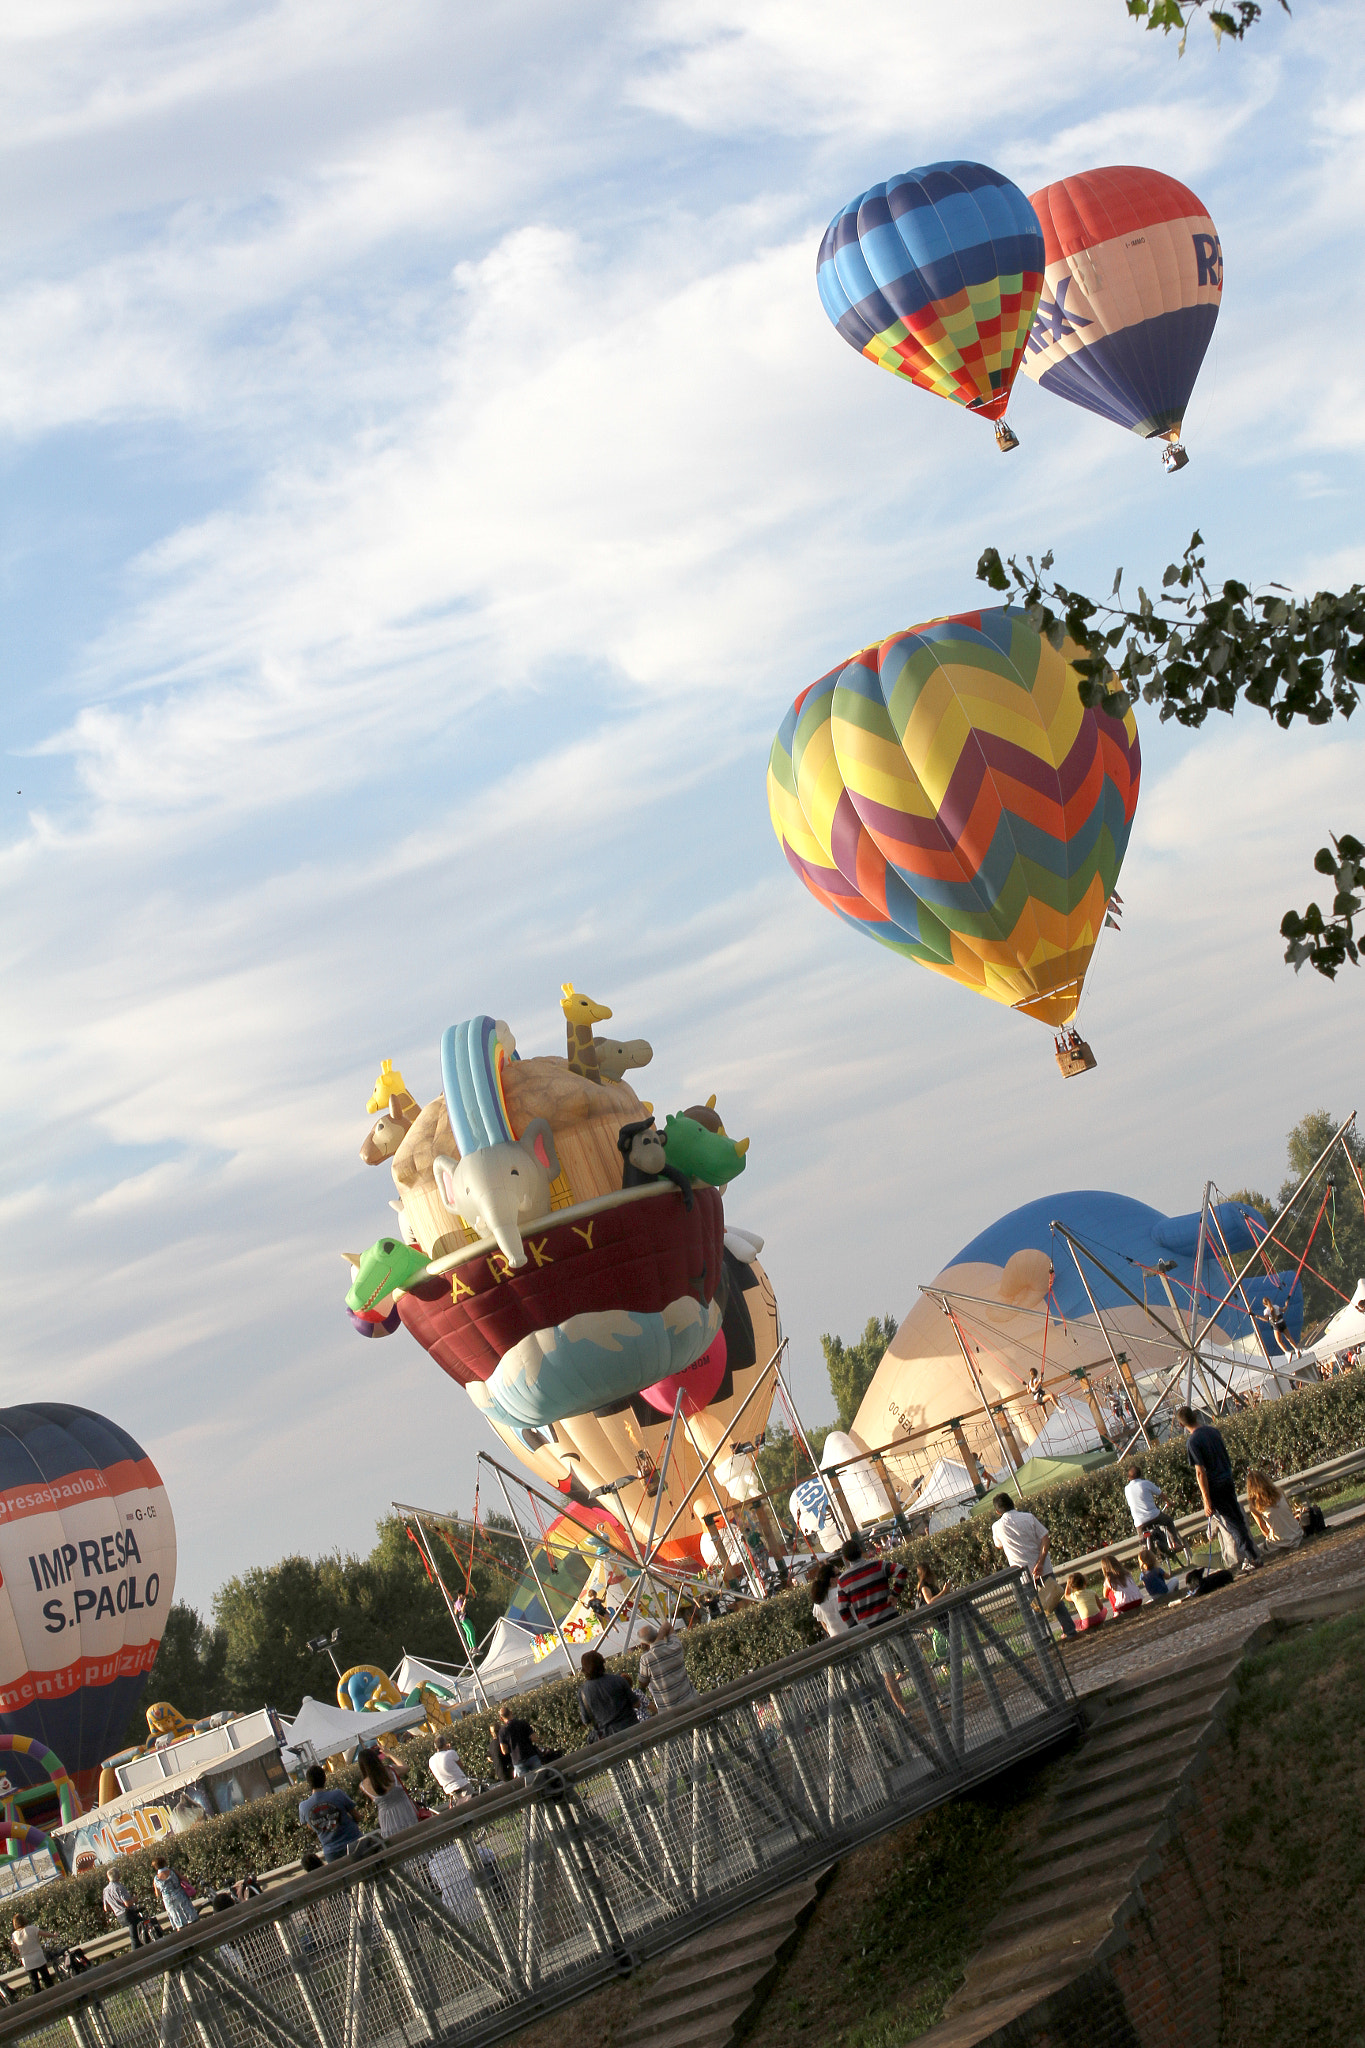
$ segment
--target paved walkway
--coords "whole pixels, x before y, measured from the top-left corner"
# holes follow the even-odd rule
[[[1279,1555],[1261,1550],[1267,1561],[1256,1574],[1239,1575],[1232,1585],[1168,1610],[1149,1606],[1092,1634],[1062,1643],[1063,1659],[1076,1691],[1083,1695],[1122,1680],[1132,1680],[1167,1663],[1194,1657],[1223,1644],[1233,1649],[1267,1618],[1272,1608],[1350,1586],[1365,1585],[1365,1525],[1359,1523],[1308,1541],[1301,1548]]]

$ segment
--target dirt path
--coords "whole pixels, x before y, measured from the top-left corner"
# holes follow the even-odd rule
[[[1170,1609],[1146,1607],[1118,1622],[1062,1645],[1063,1659],[1077,1693],[1084,1694],[1222,1644],[1232,1648],[1267,1618],[1273,1607],[1365,1581],[1365,1522],[1306,1541],[1302,1547],[1279,1556],[1263,1551],[1266,1561],[1258,1573],[1237,1576],[1232,1585]]]

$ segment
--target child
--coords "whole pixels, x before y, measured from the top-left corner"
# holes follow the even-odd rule
[[[1179,1583],[1168,1580],[1162,1570],[1157,1554],[1151,1545],[1145,1545],[1139,1550],[1138,1559],[1141,1587],[1149,1599],[1155,1602],[1168,1600],[1180,1591]]]
[[[1100,1560],[1104,1583],[1104,1596],[1115,1618],[1142,1606],[1142,1591],[1126,1569],[1117,1559],[1107,1556]]]
[[[1078,1633],[1099,1627],[1107,1619],[1103,1602],[1099,1593],[1088,1585],[1085,1573],[1074,1573],[1066,1580],[1065,1595],[1076,1614],[1076,1628]]]

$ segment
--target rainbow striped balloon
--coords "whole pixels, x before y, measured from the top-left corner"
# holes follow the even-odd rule
[[[996,421],[1002,418],[1041,296],[1044,267],[1043,234],[1033,208],[1017,186],[985,165],[959,160],[929,165],[878,184],[844,207],[825,232],[817,259],[817,283],[824,308],[841,335],[860,353],[908,381]]]
[[[1132,711],[1120,719],[1081,705],[1072,642],[1055,649],[1008,605],[935,620],[865,648],[797,696],[772,745],[768,774],[769,813],[788,862],[817,901],[901,955],[1055,1027],[1071,1021],[1128,843],[1140,780],[1140,748]]]

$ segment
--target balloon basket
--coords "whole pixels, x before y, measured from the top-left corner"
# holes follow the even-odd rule
[[[1065,1078],[1070,1078],[1093,1069],[1097,1066],[1097,1059],[1088,1043],[1077,1037],[1073,1042],[1056,1050],[1055,1056],[1060,1070]]]
[[[1175,441],[1164,448],[1162,454],[1163,465],[1168,473],[1175,473],[1187,466],[1189,461],[1188,453],[1181,442]]]
[[[1001,452],[1010,452],[1019,446],[1019,439],[1012,429],[1005,421],[1001,420],[995,424],[995,436],[997,445]]]

